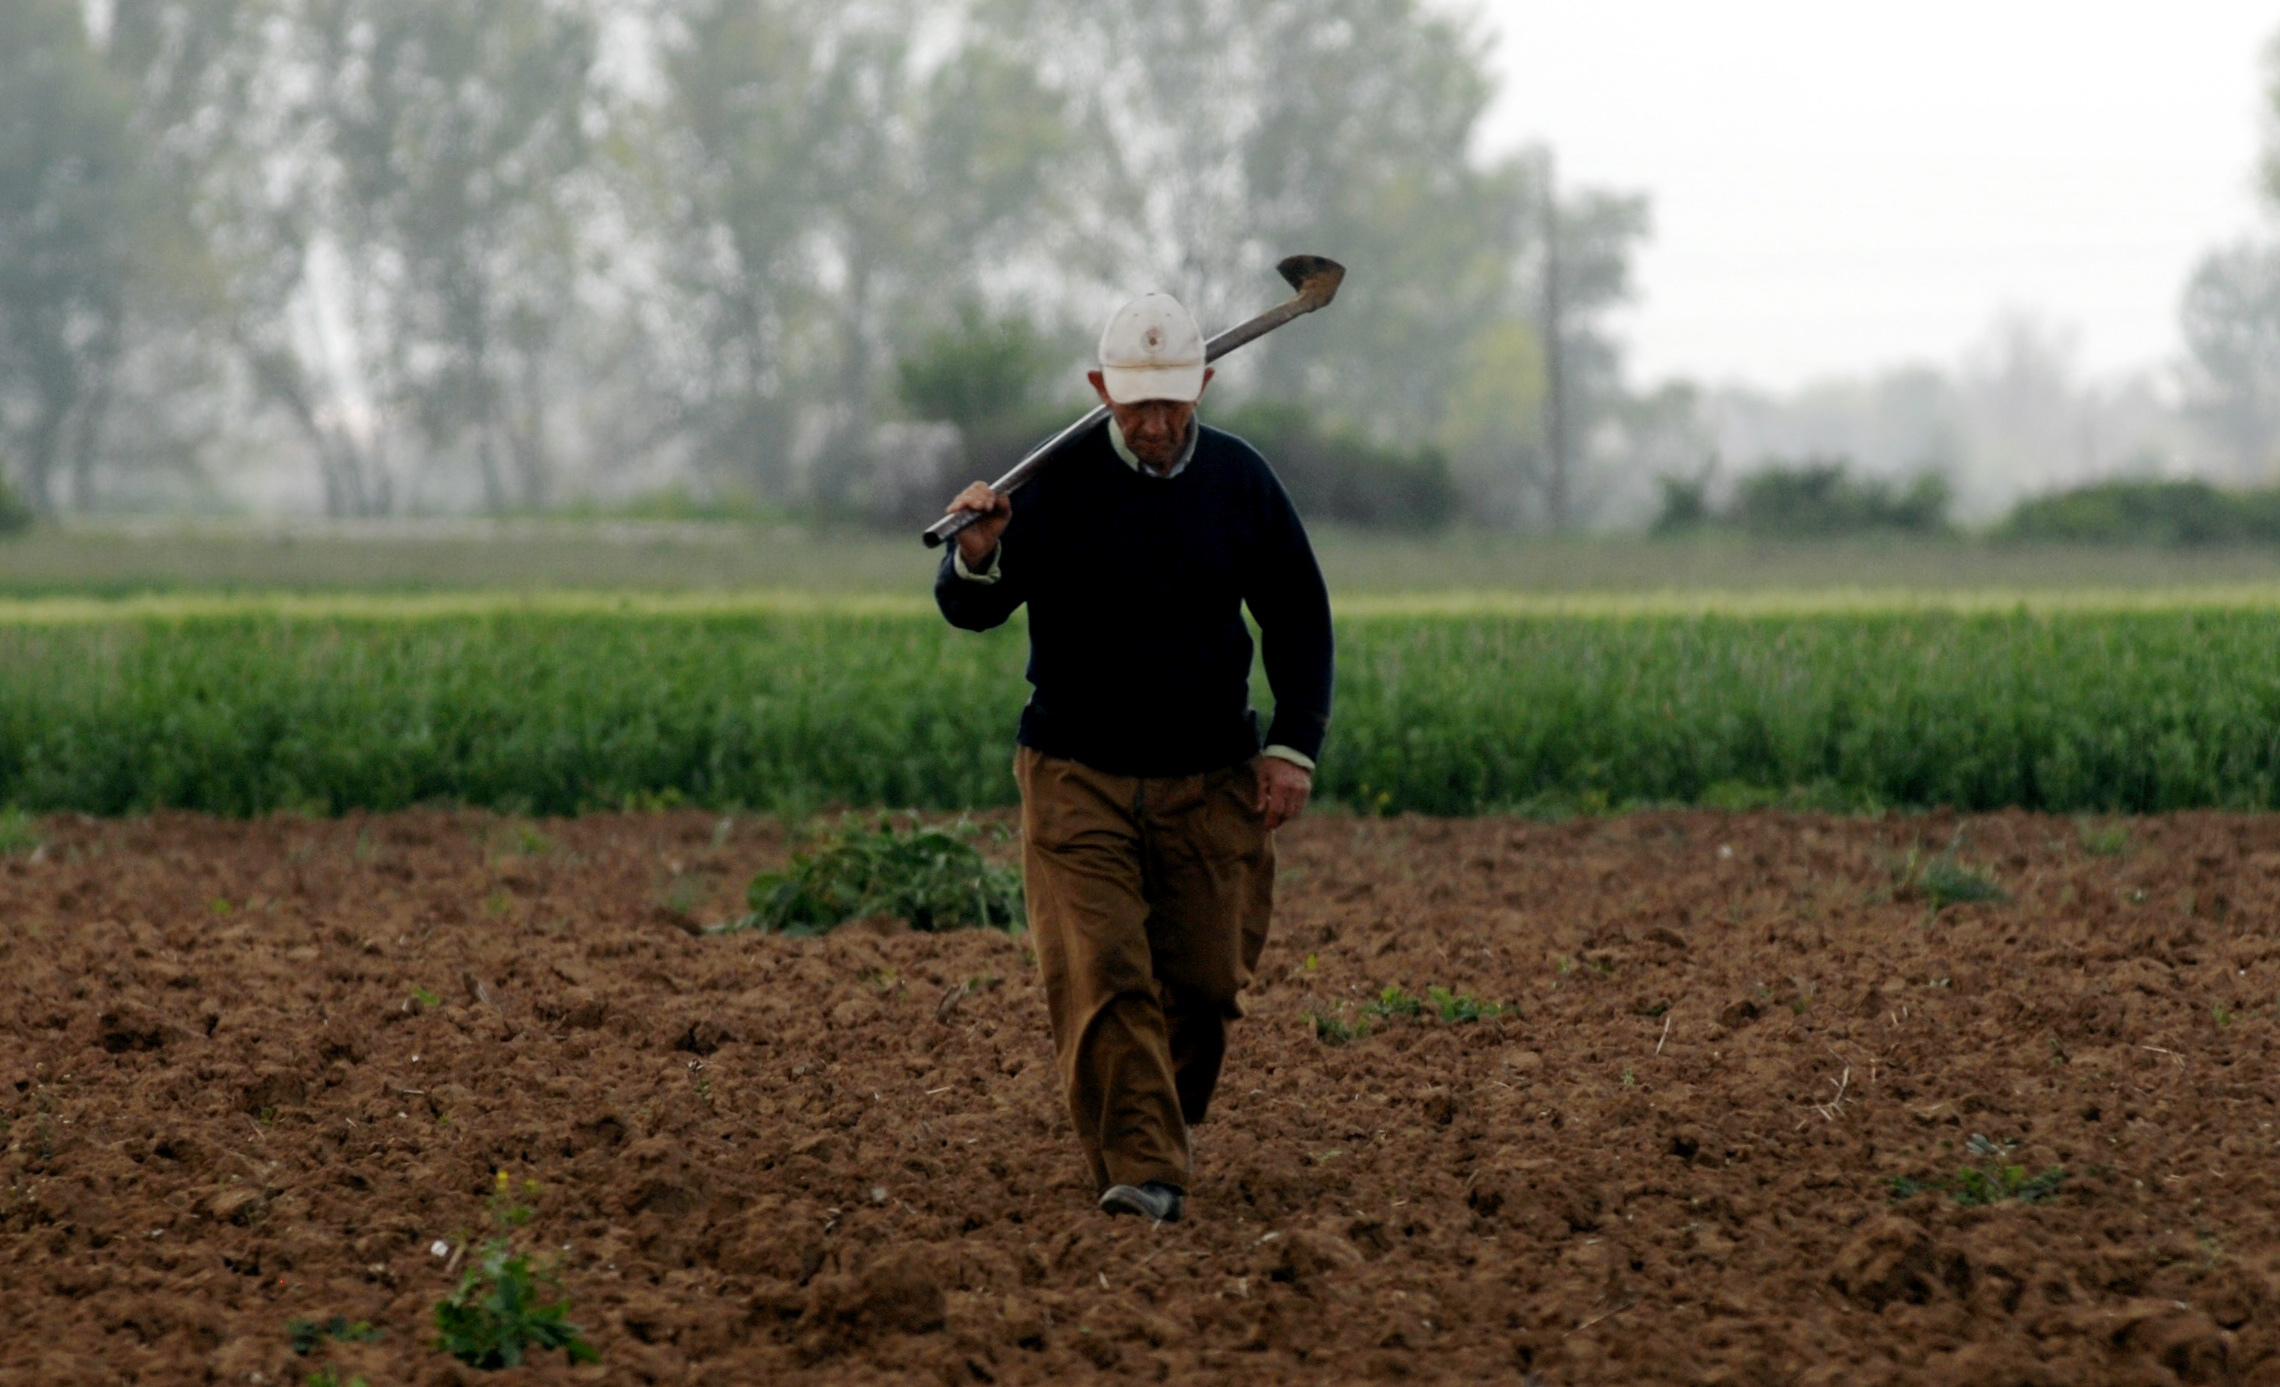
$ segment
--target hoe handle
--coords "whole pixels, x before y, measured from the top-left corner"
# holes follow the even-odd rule
[[[1294,255],[1278,263],[1277,270],[1297,293],[1282,304],[1213,337],[1206,345],[1205,358],[1207,363],[1332,302],[1346,270],[1336,262],[1320,256]],[[1031,480],[1062,448],[1108,418],[1107,406],[1098,406],[1036,447],[991,485],[998,495],[1008,494]],[[947,515],[921,533],[926,547],[935,548],[984,517],[985,512],[963,511]]]

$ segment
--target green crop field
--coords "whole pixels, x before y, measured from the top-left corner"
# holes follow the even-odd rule
[[[0,605],[0,805],[113,813],[172,805],[234,814],[460,802],[538,814],[671,801],[799,812],[831,804],[958,808],[1011,802],[1010,745],[1025,647],[1018,628],[979,637],[947,629],[920,598],[443,596],[19,601]],[[2029,807],[2070,812],[2280,804],[2280,596],[2244,589],[2227,594],[1985,595],[1903,601],[1858,595],[1533,599],[1504,595],[1358,600],[1343,605],[1337,714],[1320,776],[1323,794],[1357,808],[1462,813],[1506,807],[1558,812],[1661,803]]]

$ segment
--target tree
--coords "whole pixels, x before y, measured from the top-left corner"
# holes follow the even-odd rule
[[[996,0],[981,7],[982,21],[1069,103],[1072,150],[1055,168],[1056,199],[1048,247],[1072,284],[1067,301],[1074,316],[1089,319],[1115,299],[1149,287],[1175,292],[1211,331],[1251,315],[1274,296],[1273,262],[1294,250],[1326,254],[1350,266],[1333,324],[1307,323],[1259,344],[1231,363],[1231,386],[1276,399],[1300,401],[1383,438],[1432,439],[1474,338],[1525,308],[1518,279],[1526,180],[1515,161],[1479,166],[1470,151],[1492,90],[1475,31],[1409,0],[1211,0],[1100,6],[1077,0]]]
[[[577,308],[571,185],[586,161],[585,127],[597,31],[583,5],[542,0],[280,0],[277,13],[240,33],[231,121],[239,133],[211,190],[237,309],[237,339],[263,395],[286,412],[316,453],[330,513],[381,514],[399,504],[406,481],[388,454],[405,435],[424,443],[429,463],[457,452],[471,456],[483,504],[494,511],[548,500],[547,381],[564,322]]]
[[[1545,343],[1544,463],[1537,478],[1543,524],[1555,530],[1568,528],[1578,517],[1589,444],[1600,422],[1624,407],[1620,348],[1604,327],[1605,314],[1632,297],[1631,264],[1636,244],[1649,233],[1648,203],[1644,197],[1588,189],[1563,198],[1554,177],[1552,157],[1546,149],[1535,163],[1541,182],[1532,204],[1536,211],[1538,329]]]
[[[2262,479],[2270,475],[2280,448],[2280,246],[2246,242],[2208,254],[2190,279],[2180,311],[2181,328],[2191,362],[2189,410],[2226,451],[2243,476]]]
[[[884,407],[896,353],[988,289],[989,267],[1016,264],[1039,215],[1040,171],[1062,137],[1058,103],[989,43],[967,42],[928,62],[913,43],[921,8],[912,0],[846,5],[817,0],[691,0],[677,9],[665,67],[671,92],[664,164],[689,212],[671,232],[677,285],[695,307],[702,347],[682,354],[705,363],[691,405],[702,453],[760,495],[785,497],[800,487],[790,464],[801,437],[813,438],[807,493],[830,504],[844,498],[860,474],[869,426]]]
[[[973,475],[995,476],[1036,442],[1067,420],[1052,407],[1052,383],[1061,355],[1028,318],[1015,314],[992,317],[972,302],[960,306],[955,323],[932,330],[896,362],[896,397],[913,419],[953,426],[954,444],[929,450],[915,446],[921,435],[907,435],[900,456],[873,470],[873,512],[903,522],[927,523],[939,515],[942,501]]]
[[[90,447],[106,406],[108,373],[119,354],[128,283],[133,271],[146,196],[129,137],[131,96],[91,52],[78,8],[66,0],[12,0],[0,8],[0,418],[23,458],[22,486],[31,506],[44,513],[58,505],[53,477],[69,452]]]
[[[1476,519],[1516,524],[1533,510],[1540,510],[1547,435],[1543,409],[1548,388],[1546,353],[1534,322],[1510,316],[1487,326],[1471,340],[1449,393],[1439,434],[1460,483],[1470,496]]]
[[[970,437],[995,432],[1008,425],[1027,426],[1045,394],[1053,355],[1045,338],[1027,318],[1016,315],[990,318],[975,304],[961,305],[955,325],[936,329],[897,362],[897,396],[916,418],[951,422]]]
[[[1335,318],[1277,334],[1228,364],[1230,395],[1304,404],[1336,431],[1355,431],[1403,448],[1441,444],[1479,519],[1562,518],[1569,512],[1545,436],[1554,365],[1573,379],[1564,434],[1581,452],[1620,393],[1619,359],[1603,327],[1606,310],[1629,294],[1628,259],[1646,224],[1645,201],[1587,190],[1558,199],[1558,215],[1547,215],[1548,181],[1532,154],[1484,161],[1473,152],[1492,89],[1484,40],[1471,24],[1414,0],[1201,0],[1103,7],[1078,0],[983,0],[978,17],[1068,102],[1072,145],[1051,180],[1064,190],[1048,235],[1071,317],[1089,318],[1115,299],[1148,287],[1177,293],[1209,329],[1248,317],[1274,293],[1269,266],[1289,251],[1326,253],[1350,266]],[[1549,352],[1548,302],[1560,302],[1557,356]]]

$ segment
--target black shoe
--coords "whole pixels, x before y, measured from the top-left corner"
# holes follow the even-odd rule
[[[1139,1186],[1117,1184],[1101,1194],[1099,1208],[1110,1215],[1130,1214],[1144,1217],[1156,1224],[1174,1224],[1180,1222],[1184,1208],[1184,1192],[1161,1182],[1150,1181]]]

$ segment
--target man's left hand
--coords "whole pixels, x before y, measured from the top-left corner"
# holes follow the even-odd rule
[[[1265,813],[1265,830],[1270,832],[1304,812],[1311,792],[1312,773],[1292,762],[1279,757],[1261,756],[1257,763],[1258,796],[1254,806]]]

